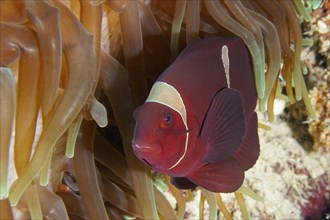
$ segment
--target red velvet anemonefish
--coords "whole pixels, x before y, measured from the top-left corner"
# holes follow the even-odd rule
[[[257,117],[255,111],[257,96],[250,57],[247,48],[240,38],[211,37],[196,42],[182,51],[175,61],[163,72],[154,84],[147,99],[144,104],[135,110],[134,115],[136,123],[132,143],[133,151],[138,158],[150,166],[156,171],[171,176],[171,182],[180,189],[190,189],[200,186],[214,192],[234,192],[242,185],[244,178],[244,172],[252,167],[258,159],[260,148],[257,127]]]

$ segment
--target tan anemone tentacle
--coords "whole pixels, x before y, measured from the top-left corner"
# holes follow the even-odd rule
[[[137,106],[142,105],[148,93],[147,90],[147,85],[146,81],[144,61],[143,54],[143,47],[141,27],[141,23],[139,17],[138,4],[138,0],[128,0],[116,1],[112,0],[108,2],[112,9],[119,12],[119,16],[122,35],[123,45],[123,49],[125,61],[126,68],[129,74],[129,84],[132,91],[134,104]]]
[[[174,15],[173,18],[171,32],[171,59],[172,61],[177,57],[179,49],[179,40],[181,29],[181,27],[183,20],[186,7],[187,0],[176,0],[175,5]]]
[[[93,40],[94,50],[96,61],[96,71],[95,75],[96,79],[93,83],[93,87],[92,88],[91,93],[87,101],[85,108],[88,111],[84,111],[85,115],[85,118],[91,118],[95,120],[97,124],[101,127],[105,127],[107,124],[107,115],[104,106],[99,102],[97,100],[94,96],[98,81],[100,68],[101,44],[101,37],[102,15],[103,13],[102,6],[97,4],[93,5],[89,2],[84,0],[80,0],[81,10],[80,12],[81,16],[81,22],[85,28],[89,33],[93,35]]]
[[[165,195],[158,190],[160,189],[156,189],[158,188],[154,186],[155,197],[157,206],[157,209],[160,216],[164,219],[177,219],[177,217],[171,205],[166,199]]]
[[[268,117],[268,121],[273,122],[275,117],[274,116],[274,111],[273,113],[274,105],[275,97],[277,88],[278,80],[276,80],[274,85],[271,90],[269,94],[269,99],[267,103],[267,107],[268,109],[267,113]]]
[[[95,159],[99,162],[104,166],[109,169],[112,173],[120,178],[122,184],[124,184],[127,188],[131,187],[132,189],[133,185],[132,180],[131,173],[128,168],[126,161],[125,156],[123,155],[117,150],[114,142],[110,143],[103,137],[100,133],[96,132],[95,139],[95,145],[99,147],[95,147],[94,153]],[[109,152],[109,155],[108,154],[104,154],[105,150]],[[109,160],[109,156],[110,154],[111,156],[111,160]]]
[[[43,120],[43,127],[47,124],[51,111],[55,102],[60,79],[60,74],[62,59],[62,45],[59,24],[59,10],[56,8],[43,1],[33,1],[25,0],[24,3],[29,20],[33,23],[38,39],[40,50],[40,56],[41,66],[40,75],[41,77],[40,82],[42,94],[41,101],[41,109]],[[48,155],[46,165],[43,169],[40,176],[40,182],[43,186],[48,184],[49,172],[48,174],[50,163],[51,155]]]
[[[1,124],[0,131],[0,201],[8,197],[9,187],[8,182],[9,160],[9,156],[10,148],[11,144],[12,134],[16,109],[16,100],[15,81],[12,73],[9,68],[0,67],[0,104],[1,108],[0,115],[0,126]]]
[[[242,219],[249,219],[249,215],[247,209],[246,204],[244,200],[243,194],[239,192],[236,192],[234,193],[237,201],[239,205],[242,215]]]
[[[0,25],[2,41],[1,44],[1,48],[8,56],[5,60],[0,62],[6,65],[12,64],[5,62],[12,61],[19,57],[15,54],[18,53],[20,57],[19,63],[17,93],[17,106],[15,124],[14,160],[16,172],[19,177],[23,175],[30,160],[31,156],[32,147],[35,137],[36,123],[40,105],[41,95],[39,91],[41,87],[39,82],[40,78],[39,69],[39,50],[37,41],[33,32],[29,29],[20,25],[10,25],[2,23]],[[42,218],[41,209],[38,197],[36,193],[35,185],[29,182],[26,185],[27,190],[25,194],[27,201],[29,211],[32,218]]]
[[[259,105],[261,111],[263,112],[267,110],[266,104],[271,90],[273,87],[278,77],[279,72],[281,65],[281,57],[280,42],[274,25],[268,20],[257,13],[249,9],[249,12],[255,20],[260,26],[264,35],[264,37],[267,55],[268,66],[266,74],[266,81],[265,96],[260,100]]]
[[[14,26],[2,23],[0,24],[1,30],[1,44],[2,50],[6,52],[4,55],[8,54],[7,51],[13,51],[20,55],[20,65],[17,89],[17,106],[15,126],[15,143],[14,150],[15,166],[18,176],[22,174],[30,160],[32,146],[35,136],[36,122],[39,109],[40,99],[40,94],[38,94],[38,88],[40,87],[39,80],[39,63],[38,44],[32,31],[22,26]],[[2,63],[10,61],[9,60],[5,60],[0,62]],[[19,58],[13,54],[13,58]],[[6,63],[8,66],[12,63]],[[11,58],[10,60],[15,61]]]
[[[241,1],[241,2],[244,6],[245,7],[248,9],[252,10],[264,17],[267,18],[267,13],[261,8],[263,7],[260,7],[256,1],[257,0],[244,0],[246,1]]]
[[[107,178],[106,175],[102,174],[101,173],[101,177],[99,177],[100,187],[105,201],[112,203],[115,201],[116,205],[119,209],[124,211],[130,215],[131,215],[139,219],[143,219],[143,218],[138,201],[134,196],[127,192],[126,192],[116,184]],[[117,218],[119,217],[115,218],[112,216],[110,216],[111,212],[109,214],[109,218],[112,219],[119,219]]]
[[[290,102],[292,104],[296,102],[296,100],[294,96],[292,84],[292,68],[291,70],[292,56],[289,60],[289,58],[285,58],[283,61],[282,74],[285,79],[286,83],[286,92]]]
[[[119,62],[109,55],[104,53],[102,57],[102,81],[104,90],[113,108],[113,110],[119,130],[123,139],[124,149],[128,167],[131,171],[134,189],[145,219],[158,219],[156,204],[152,182],[150,170],[135,157],[131,147],[131,142],[133,135],[134,124],[133,113],[134,106],[133,105],[133,100],[128,85],[128,75],[127,71]],[[121,101],[125,99],[125,103]]]
[[[30,213],[31,219],[42,219],[42,213],[41,206],[38,193],[37,192],[35,181],[32,181],[27,188],[24,193],[24,196],[27,201],[28,207]]]
[[[208,190],[201,187],[198,188],[201,190],[201,195],[202,193],[205,197],[209,205],[209,219],[216,219],[217,208],[217,204],[215,194]]]
[[[233,219],[231,215],[225,205],[222,200],[221,195],[220,193],[216,193],[215,195],[217,202],[217,204],[220,210],[223,214],[225,218],[226,219],[228,220],[232,220]]]
[[[73,156],[73,151],[75,155],[73,162],[74,161],[75,172],[80,193],[81,193],[83,201],[91,219],[109,219],[105,207],[97,178],[97,172],[94,161],[94,140],[95,126],[93,122],[88,122],[82,119],[80,113],[69,128],[68,139],[69,142],[66,149],[69,156]],[[102,5],[91,5],[90,2],[82,0],[80,3],[81,8],[80,12],[81,16],[81,23],[89,33],[93,35],[93,42],[96,61],[95,78],[90,94],[85,106],[87,117],[91,116],[101,128],[107,125],[107,115],[104,106],[98,102],[94,95],[99,77],[101,49],[101,40],[102,10]],[[90,190],[91,185],[95,186],[95,190]],[[81,124],[81,130],[78,131],[80,127]]]
[[[49,122],[44,128],[37,145],[31,161],[25,171],[11,190],[9,197],[12,205],[16,205],[22,194],[28,185],[44,165],[47,157],[52,152],[53,146],[58,138],[63,134],[80,111],[87,99],[95,79],[95,58],[93,52],[93,38],[86,32],[78,21],[64,5],[54,0],[54,4],[61,10],[61,26],[60,24],[63,40],[63,50],[67,57],[69,73],[67,85],[63,96],[56,110],[49,120]]]
[[[75,149],[74,166],[78,185],[80,194],[91,219],[109,219],[106,211],[102,197],[97,179],[97,172],[95,167],[93,150],[94,146],[94,139],[95,131],[96,127],[94,122],[92,121],[83,120],[78,136]],[[89,186],[95,186],[96,190],[91,191]]]
[[[55,102],[57,90],[59,84],[62,59],[61,53],[62,51],[62,45],[60,33],[59,22],[59,10],[43,1],[35,1],[25,0],[24,2],[29,20],[32,21],[35,28],[38,39],[40,50],[41,69],[42,81],[42,102],[41,106],[43,118],[43,123],[45,124],[47,120],[46,118],[52,107]]]
[[[74,149],[76,140],[83,117],[88,120],[94,119],[100,127],[105,127],[107,124],[107,115],[104,106],[98,102],[94,95],[97,85],[99,76],[100,66],[101,42],[101,37],[102,15],[103,13],[102,6],[98,4],[94,6],[87,1],[80,1],[81,11],[80,9],[81,18],[81,22],[84,27],[89,33],[93,35],[94,52],[96,60],[95,79],[89,96],[85,105],[83,113],[78,115],[70,126],[68,130],[68,134],[66,148],[66,156],[72,158],[74,155]]]
[[[294,39],[294,49],[293,64],[292,62],[293,67],[292,69],[294,82],[293,80],[295,91],[295,97],[298,101],[302,99],[301,84],[301,80],[303,80],[302,72],[301,69],[301,65],[300,56],[302,48],[302,41],[301,30],[299,22],[293,7],[293,3],[290,1],[283,0],[279,0],[280,5],[281,4],[287,15],[287,18],[290,26],[290,30],[292,30]],[[286,82],[289,83],[291,82]]]
[[[170,43],[166,37],[164,30],[162,30],[160,25],[154,16],[153,12],[149,6],[140,2],[138,5],[139,7],[139,15],[141,22],[141,29],[143,36],[143,46],[144,54],[146,54],[144,61],[146,62],[145,67],[149,66],[148,70],[146,67],[146,75],[148,80],[152,79],[154,80],[158,78],[160,72],[161,72],[168,66],[170,59]]]
[[[0,1],[0,21],[4,23],[19,24],[27,23],[28,19],[26,15],[26,12],[23,1]]]
[[[83,115],[81,114],[79,114],[72,123],[68,129],[68,136],[66,142],[66,148],[65,155],[69,158],[73,158],[74,154],[75,146],[77,138],[81,124],[83,119]]]
[[[69,219],[66,207],[62,199],[56,194],[49,189],[49,188],[36,185],[38,195],[41,202],[41,205],[42,213],[45,219],[54,219],[69,220]]]
[[[194,1],[187,1],[186,11],[185,15],[186,31],[186,41],[187,45],[188,45],[195,41],[199,39],[200,19],[200,15],[199,17],[200,11],[200,4],[201,4],[200,0],[196,0]]]
[[[96,62],[96,76],[98,80],[98,77],[100,68],[101,60],[100,58],[101,54],[101,36],[102,16],[103,12],[102,7],[102,5],[98,5],[94,6],[89,3],[90,2],[84,0],[80,0],[81,9],[80,14],[81,14],[80,18],[81,22],[84,27],[89,33],[93,35],[93,40],[94,50]],[[95,89],[97,84],[97,80],[95,80],[93,88],[94,91]]]
[[[205,197],[203,193],[200,194],[199,205],[199,219],[202,220],[204,219],[204,208],[205,204],[204,206],[205,201]]]
[[[268,16],[267,17],[274,25],[277,31],[281,45],[282,55],[283,58],[290,58],[293,54],[289,46],[289,39],[287,38],[284,30],[283,27],[287,27],[286,24],[286,14],[284,10],[280,4],[276,1],[271,1],[255,0],[255,1],[260,7],[264,9]]]
[[[10,204],[8,199],[0,199],[0,211],[1,209],[0,215],[0,219],[13,219],[13,215]]]

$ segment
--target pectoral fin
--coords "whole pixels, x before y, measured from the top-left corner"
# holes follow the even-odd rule
[[[236,152],[234,152],[233,156],[238,162],[242,167],[245,171],[251,168],[256,162],[259,156],[260,150],[257,121],[257,117],[256,113],[253,113],[250,120],[249,119],[249,123],[247,126],[246,133],[243,139],[243,142]]]
[[[233,89],[225,88],[216,94],[211,104],[207,114],[204,121],[201,133],[201,139],[204,144],[208,149],[206,157],[204,161],[210,163],[225,159],[232,155],[238,148],[241,144],[244,133],[245,128],[244,121],[244,113],[243,109],[242,98],[240,94],[237,90]]]

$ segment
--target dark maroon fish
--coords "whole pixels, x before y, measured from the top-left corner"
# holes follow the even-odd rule
[[[244,179],[244,172],[254,165],[259,155],[259,142],[257,128],[257,117],[255,111],[257,97],[249,53],[242,39],[236,38],[212,37],[198,41],[184,50],[175,61],[158,79],[153,86],[145,103],[135,111],[134,115],[136,122],[132,147],[137,157],[158,172],[170,175],[172,183],[180,189],[189,189],[200,186],[214,192],[233,192],[240,187]]]

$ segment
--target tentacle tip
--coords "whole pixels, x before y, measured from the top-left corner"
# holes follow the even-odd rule
[[[261,113],[265,113],[267,110],[267,103],[266,105],[267,101],[267,99],[266,101],[263,97],[263,99],[259,99],[259,110]]]
[[[49,179],[47,178],[48,179],[40,178],[39,183],[41,186],[47,186],[49,182]]]
[[[67,158],[71,158],[70,159],[74,157],[74,152],[66,152],[65,154]]]
[[[297,93],[296,93],[295,97],[297,102],[298,101],[302,100],[302,95]]]
[[[98,122],[98,126],[102,128],[106,127],[108,124],[108,122],[104,122],[103,124],[99,124]]]
[[[9,194],[7,189],[1,189],[0,192],[0,200],[3,200],[8,198],[8,194]],[[6,188],[5,186],[4,188]]]
[[[261,90],[262,91],[258,92],[258,98],[260,99],[264,98],[264,92]]]
[[[93,117],[95,121],[98,125],[99,127],[103,128],[107,126],[108,125],[108,121],[106,117],[102,117],[96,118]]]
[[[11,206],[16,206],[18,204],[19,198],[12,195],[12,193],[10,193],[8,197],[9,201]]]
[[[96,100],[95,100],[92,105],[90,111],[91,114],[96,123],[97,123],[99,127],[103,127],[107,126],[108,122],[106,109],[101,103]]]
[[[256,88],[257,92],[257,95],[259,99],[263,99],[265,95],[265,85],[260,82],[257,82]]]

